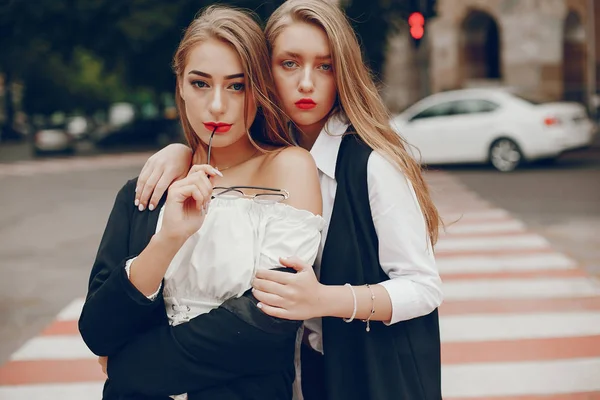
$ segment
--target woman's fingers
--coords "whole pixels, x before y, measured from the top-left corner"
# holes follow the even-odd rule
[[[139,194],[139,210],[142,211],[146,208],[149,199],[156,186],[160,179],[162,175],[162,169],[158,168],[155,168],[152,173],[147,179],[144,183],[141,194]]]
[[[142,212],[147,206],[151,211],[155,209],[158,203],[173,181],[172,177],[173,173],[168,168],[163,165],[157,165],[151,158],[146,163],[138,179],[135,202]],[[209,198],[212,191],[212,185],[208,177],[221,176],[223,175],[210,165],[193,165],[185,179],[192,176],[205,182],[198,186],[204,196]]]
[[[165,173],[160,178],[152,194],[148,207],[150,211],[154,210],[158,204],[163,195],[168,189],[170,183],[169,179]]]
[[[172,187],[178,184],[182,187],[190,186],[191,185],[195,187],[201,197],[196,199],[204,209],[206,211],[211,198],[213,188],[212,184],[202,169],[192,174],[173,185]]]
[[[257,278],[255,278],[252,283],[253,288],[262,292],[271,294],[279,297],[286,298],[288,294],[287,288],[283,285],[279,283],[268,280]]]
[[[266,314],[276,318],[287,319],[291,319],[289,313],[286,309],[277,307],[273,307],[268,305],[261,302],[259,302],[256,306],[260,309]]]
[[[207,211],[209,203],[211,199],[213,188],[212,182],[206,174],[204,170],[201,169],[188,176],[189,181],[197,186],[205,198],[204,202],[205,210]]]
[[[270,281],[284,285],[290,284],[297,279],[297,274],[293,274],[286,272],[268,269],[259,269],[256,274],[256,278],[267,281]]]
[[[277,295],[261,291],[257,289],[253,289],[252,292],[254,296],[258,301],[262,303],[273,307],[284,308],[285,300],[281,297]]]
[[[136,187],[135,192],[135,207],[139,206],[142,193],[148,179],[153,173],[155,168],[151,158],[147,160],[138,178]]]
[[[205,211],[205,197],[197,187],[198,186],[192,185],[193,186],[191,189],[191,194],[196,204],[196,208],[200,211]]]
[[[213,177],[218,176],[223,177],[223,174],[215,168],[209,165],[205,164],[196,164],[191,167],[189,172],[188,175],[189,176],[195,173],[202,171],[206,174]]]
[[[205,197],[204,197],[198,188],[195,184],[189,184],[181,186],[176,189],[176,195],[178,200],[182,203],[190,199],[193,199],[195,203],[195,208],[199,210],[203,210]]]
[[[172,194],[177,196],[178,201],[184,201],[186,197],[193,197],[196,202],[196,207],[206,213],[212,196],[213,186],[211,179],[214,175],[218,175],[221,173],[209,165],[193,165],[185,178],[175,182],[168,188],[170,196]],[[195,189],[192,191],[190,187],[192,185]],[[156,186],[163,184],[160,181]]]

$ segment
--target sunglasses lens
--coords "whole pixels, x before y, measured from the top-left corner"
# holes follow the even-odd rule
[[[272,204],[280,202],[284,200],[285,198],[283,195],[279,194],[258,194],[254,197],[254,201],[261,204]]]

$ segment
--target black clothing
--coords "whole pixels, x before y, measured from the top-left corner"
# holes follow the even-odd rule
[[[249,399],[291,399],[294,376],[294,350],[296,333],[301,323],[268,316],[256,307],[256,300],[249,291],[239,298],[228,300],[220,307],[178,326],[169,326],[162,292],[155,301],[149,300],[132,285],[125,272],[125,262],[141,253],[148,244],[156,229],[159,212],[138,212],[133,203],[136,180],[130,180],[119,192],[108,221],[91,274],[88,293],[79,322],[79,328],[84,341],[95,354],[108,357],[108,379],[105,385],[103,398],[109,400],[148,400],[169,399],[165,396],[188,392],[189,400],[204,399],[244,400]],[[164,197],[158,205],[158,210],[164,203]]]
[[[364,323],[357,320],[347,324],[340,318],[323,318],[323,338],[326,400],[441,400],[441,370],[439,325],[438,310],[427,315],[387,326],[381,322],[371,322],[371,332],[366,332]],[[367,176],[367,163],[372,150],[355,135],[348,132],[342,140],[337,161],[335,174],[337,187],[333,210],[322,258],[320,281],[326,285],[341,285],[348,283],[353,285],[376,284],[389,278],[380,267],[378,256],[378,241],[369,204]]]

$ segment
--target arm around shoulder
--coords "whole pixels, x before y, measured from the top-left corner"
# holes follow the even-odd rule
[[[277,153],[270,161],[267,167],[270,180],[275,187],[287,190],[291,196],[284,203],[296,208],[309,211],[316,215],[321,215],[322,211],[322,199],[319,179],[317,167],[311,154],[307,151],[299,147],[288,147]]]

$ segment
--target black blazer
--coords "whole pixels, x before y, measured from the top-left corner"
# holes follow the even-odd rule
[[[167,399],[169,395],[187,392],[190,400],[201,399],[282,399],[291,399],[294,376],[294,352],[296,333],[301,323],[269,317],[256,307],[256,300],[249,291],[239,298],[228,300],[220,307],[175,327],[169,326],[162,292],[155,301],[149,300],[134,287],[126,276],[124,267],[127,260],[141,253],[149,242],[156,229],[159,212],[140,212],[132,205],[137,178],[126,183],[118,193],[96,256],[89,282],[89,289],[79,322],[79,329],[86,344],[98,356],[108,356],[108,379],[105,384],[103,398],[109,400],[140,399]],[[158,210],[164,203],[166,195],[158,205]]]
[[[440,342],[438,312],[434,311],[428,315],[387,326],[380,322],[371,322],[371,332],[366,332],[364,323],[357,320],[347,324],[339,318],[323,318],[323,339],[326,395],[322,398],[329,400],[441,400],[441,377]],[[322,258],[320,280],[325,285],[341,285],[348,283],[355,285],[374,284],[389,279],[380,266],[378,252],[378,240],[374,225],[369,202],[367,178],[367,163],[372,150],[354,134],[348,132],[343,138],[338,155],[335,174],[337,187],[333,210]]]

